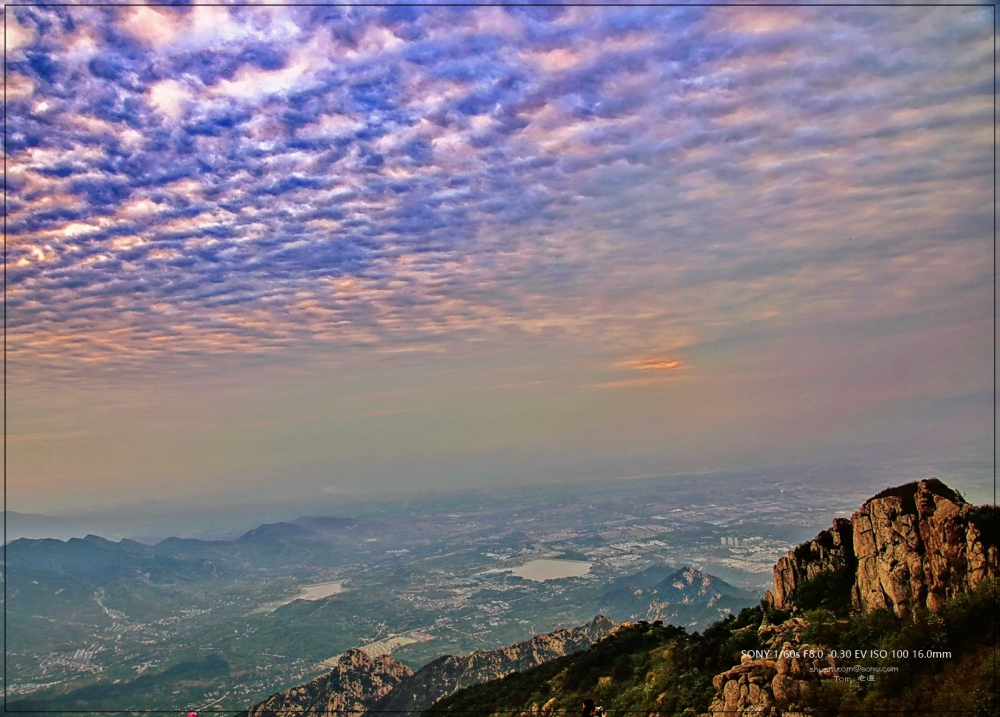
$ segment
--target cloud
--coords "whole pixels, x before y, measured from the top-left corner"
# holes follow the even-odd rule
[[[582,385],[582,388],[614,389],[627,388],[646,388],[666,385],[667,382],[672,382],[676,377],[658,376],[629,379],[623,379]]]
[[[43,351],[47,361],[108,363],[175,351],[190,355],[282,351],[303,344],[388,346],[518,336],[586,337],[635,370],[671,372],[674,352],[719,341],[725,331],[918,316],[929,322],[962,296],[978,293],[990,266],[978,253],[988,233],[991,46],[981,9],[659,8],[122,8],[109,13],[77,8],[17,8],[8,64],[9,231],[10,351],[25,360]]]
[[[671,371],[679,369],[683,367],[683,363],[678,359],[674,359],[666,357],[653,357],[651,358],[644,358],[623,362],[623,365],[639,370],[662,371]]]
[[[184,104],[193,98],[193,93],[181,82],[171,79],[167,79],[152,84],[148,90],[148,101],[155,109],[171,120],[179,120],[184,108]]]

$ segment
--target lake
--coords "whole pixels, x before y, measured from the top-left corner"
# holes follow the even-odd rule
[[[252,611],[250,614],[254,614],[264,612],[272,612],[278,608],[285,606],[298,599],[305,600],[319,600],[343,592],[343,585],[344,581],[334,581],[309,585],[302,587],[297,595],[292,596],[276,602],[268,603]]]
[[[307,600],[317,600],[343,592],[343,581],[334,581],[306,586],[302,588],[299,594],[292,598],[292,600],[298,599]]]
[[[554,559],[536,559],[528,562],[512,570],[512,574],[521,578],[538,582],[569,577],[579,577],[585,575],[589,572],[592,563],[583,561],[560,560]]]

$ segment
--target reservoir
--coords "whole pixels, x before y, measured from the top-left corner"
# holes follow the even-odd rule
[[[298,594],[279,601],[266,604],[254,610],[249,614],[254,614],[262,612],[271,612],[296,600],[317,600],[343,592],[343,581],[335,581],[309,585],[302,587]]]
[[[343,592],[343,581],[334,581],[306,586],[302,588],[299,594],[295,596],[292,600],[298,599],[307,600],[317,600]]]
[[[549,559],[536,559],[528,562],[512,570],[512,574],[521,578],[538,582],[569,577],[579,577],[585,575],[589,572],[592,562]]]

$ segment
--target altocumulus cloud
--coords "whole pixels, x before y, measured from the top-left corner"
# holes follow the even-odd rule
[[[172,352],[279,352],[303,344],[374,346],[481,338],[501,332],[578,335],[621,348],[620,360],[643,355],[632,368],[666,371],[680,366],[677,351],[762,322],[807,322],[862,313],[872,321],[940,320],[990,279],[983,245],[990,225],[991,33],[989,8],[311,8],[293,7],[8,8],[8,346],[14,356],[41,362],[116,362]]]

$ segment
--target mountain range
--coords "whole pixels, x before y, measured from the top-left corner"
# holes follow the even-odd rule
[[[391,672],[395,685],[384,681],[366,697],[352,697],[355,708],[370,714],[401,710],[429,715],[466,713],[552,717],[578,710],[585,696],[595,699],[611,711],[629,711],[659,717],[681,713],[731,717],[790,716],[822,711],[831,716],[878,710],[909,712],[924,709],[995,715],[996,693],[992,667],[996,659],[995,626],[998,555],[995,506],[972,506],[936,478],[887,489],[866,501],[850,520],[837,519],[831,528],[791,551],[774,566],[774,585],[765,600],[693,634],[657,619],[620,624],[599,616],[586,629],[586,639],[563,642],[559,649],[539,650],[537,645],[551,645],[557,633],[467,657],[444,657],[409,675],[387,657],[380,664],[368,658],[372,670]],[[603,597],[618,598],[621,611],[674,614],[698,601],[714,609],[727,599],[726,583],[688,568],[667,575],[659,568],[618,580]],[[308,689],[296,688],[272,697],[249,711],[251,717],[299,715],[309,702]],[[310,684],[331,686],[341,679],[340,667]],[[345,670],[364,659],[352,653],[341,659]]]
[[[885,489],[864,502],[849,520],[842,518],[777,561],[765,601],[699,570],[658,565],[629,574],[542,584],[500,577],[502,570],[476,575],[477,556],[463,570],[474,578],[450,579],[441,561],[454,555],[454,537],[421,549],[422,527],[403,525],[414,536],[386,539],[385,522],[319,517],[262,525],[231,540],[166,539],[154,545],[89,536],[67,541],[21,539],[8,544],[9,612],[20,656],[57,626],[69,645],[94,644],[59,658],[89,669],[87,651],[101,649],[131,660],[118,672],[35,692],[9,702],[8,709],[115,709],[223,698],[235,688],[245,690],[248,717],[280,717],[334,709],[369,714],[393,712],[553,714],[577,710],[586,696],[611,709],[666,714],[788,715],[823,708],[834,714],[889,708],[905,711],[931,706],[977,710],[989,701],[994,649],[998,550],[995,506],[973,506],[936,478]],[[435,619],[468,596],[472,584],[481,592],[467,613],[452,612],[437,633],[448,636],[532,600],[562,600],[545,617],[548,626],[591,622],[523,639],[525,628],[507,640],[473,643],[422,642]],[[294,600],[303,580],[335,580],[317,572],[336,552],[351,572],[349,588],[320,599]],[[366,644],[390,626],[401,625],[410,643],[389,657],[376,641],[371,652],[347,647]],[[503,538],[510,554],[539,549],[516,530]],[[42,599],[62,609],[60,622],[37,619]],[[165,642],[160,654],[146,647],[145,633]],[[537,624],[538,607],[528,620],[508,619],[507,625]],[[148,673],[138,660],[164,656]],[[387,577],[373,582],[369,564],[377,564]],[[387,621],[358,627],[349,616]],[[187,650],[166,652],[177,640],[189,640]],[[414,599],[428,601],[422,612],[408,607]],[[893,659],[900,651],[926,659]],[[890,657],[854,654],[879,649]],[[316,677],[317,664],[335,665]]]
[[[850,715],[861,713],[911,714],[940,712],[975,715],[997,715],[996,667],[997,559],[997,506],[973,506],[936,478],[889,488],[866,501],[850,520],[843,519],[780,559],[774,568],[774,585],[763,602],[693,635],[673,626],[641,622],[623,627],[588,650],[494,682],[475,686],[438,701],[424,715],[471,713],[549,717],[578,710],[585,696],[597,700],[610,712],[631,712],[660,717],[681,713],[720,717],[791,717],[805,714]]]
[[[243,713],[238,717],[268,717],[340,711],[362,712],[366,715],[389,713],[417,713],[461,689],[523,671],[557,658],[575,653],[593,645],[613,632],[617,624],[603,616],[598,616],[587,625],[577,628],[565,628],[500,649],[476,651],[466,656],[442,656],[414,672],[388,656],[371,657],[361,649],[352,649],[342,655],[334,669],[304,685],[278,693]]]
[[[226,563],[242,564],[306,551],[297,541],[310,541],[323,537],[335,537],[358,524],[354,519],[331,517],[304,517],[295,521],[260,525],[233,540],[206,540],[170,537],[151,545],[128,539],[114,541],[92,534],[79,538],[70,538],[65,541],[51,538],[20,538],[7,543],[7,567],[10,572],[43,573],[63,577],[73,577],[96,580],[108,580],[131,576],[142,576],[155,583],[181,582],[206,578],[225,570]]]

